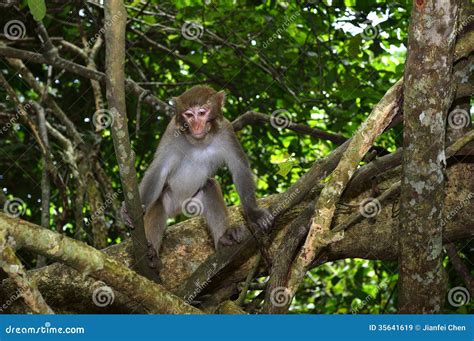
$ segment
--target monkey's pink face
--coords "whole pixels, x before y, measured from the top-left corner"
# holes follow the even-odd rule
[[[188,108],[182,115],[189,128],[189,131],[194,138],[199,139],[203,138],[208,132],[210,128],[210,123],[207,121],[209,120],[210,108],[206,106],[193,106],[195,107]]]

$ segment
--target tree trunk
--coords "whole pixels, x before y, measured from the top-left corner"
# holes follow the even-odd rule
[[[398,305],[400,313],[438,313],[443,306],[446,289],[445,273],[442,264],[442,216],[444,201],[445,169],[446,165],[445,148],[445,124],[447,115],[453,96],[452,71],[455,36],[455,26],[458,13],[457,0],[416,0],[413,5],[408,42],[408,55],[405,68],[404,83],[404,143],[401,197],[401,211],[399,243],[400,247],[399,262],[399,292]]]

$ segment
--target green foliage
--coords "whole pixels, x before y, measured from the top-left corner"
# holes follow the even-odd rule
[[[126,71],[128,77],[141,83],[157,97],[167,101],[193,84],[205,83],[228,92],[225,116],[231,121],[247,111],[258,111],[269,115],[276,110],[285,109],[292,121],[349,137],[354,133],[389,87],[402,76],[409,14],[409,1],[387,1],[333,0],[317,1],[243,0],[208,1],[192,0],[152,1],[148,8],[142,12],[143,1],[126,1],[128,11]],[[320,266],[309,273],[292,306],[293,313],[393,313],[396,296],[396,265],[358,259],[334,262]],[[284,191],[293,183],[317,160],[328,154],[335,146],[330,142],[261,124],[245,127],[238,135],[258,179],[258,196]],[[28,208],[28,218],[37,223],[40,219],[40,154],[30,132],[18,122],[0,142],[0,159],[5,193],[24,199]],[[28,0],[29,8],[36,19],[43,19],[51,37],[60,37],[79,46],[99,32],[103,24],[103,10],[90,4],[85,8],[79,3],[51,4],[45,17],[44,1]],[[99,140],[90,121],[95,111],[93,92],[89,81],[67,72],[53,70],[53,80],[48,90],[91,146]],[[132,143],[136,156],[136,167],[140,178],[151,160],[156,145],[169,119],[144,104],[141,115],[141,127],[135,135],[135,121],[138,98],[129,94],[126,99]],[[98,157],[112,180],[113,189],[121,188],[110,131],[102,130]],[[74,234],[74,217],[69,207],[63,207],[59,190],[53,188],[51,210],[53,227],[69,235]],[[228,171],[224,169],[217,176],[228,204],[237,204],[239,200]],[[42,95],[33,91],[4,64],[9,80],[19,95],[38,100]],[[392,152],[401,144],[401,132],[396,130],[385,134],[376,141],[378,145]],[[44,85],[47,80],[47,67],[32,64],[27,65]],[[68,49],[60,49],[61,56],[79,63],[85,62]],[[120,243],[124,238],[112,229],[108,237],[109,244]],[[193,23],[196,36],[190,39],[185,36],[185,23]],[[104,51],[102,47],[96,60],[98,70],[104,70]],[[70,182],[71,177],[62,158],[61,168],[66,182]],[[158,45],[151,45],[136,32],[143,33]],[[62,149],[50,139],[56,154]],[[107,216],[109,226],[113,226],[114,218]],[[74,189],[69,189],[68,198],[75,195]],[[452,275],[452,281],[460,281]]]
[[[29,9],[35,20],[39,21],[43,20],[44,17],[46,13],[46,8],[45,1],[43,0],[28,0],[28,5]]]

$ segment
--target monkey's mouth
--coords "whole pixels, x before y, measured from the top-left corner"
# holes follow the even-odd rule
[[[200,139],[205,138],[203,137],[207,134],[206,133],[205,131],[200,131],[202,132],[196,132],[198,133],[193,132],[191,133],[192,137],[196,139]]]
[[[190,128],[191,135],[196,139],[201,139],[205,137],[209,130],[206,124],[202,125],[203,124],[198,124],[196,125],[191,125]]]

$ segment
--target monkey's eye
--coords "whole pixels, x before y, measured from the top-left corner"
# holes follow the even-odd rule
[[[194,115],[190,112],[185,112],[183,115],[187,118],[189,119],[193,117]]]
[[[205,109],[200,109],[198,112],[199,115],[202,116],[206,114],[207,110]]]

